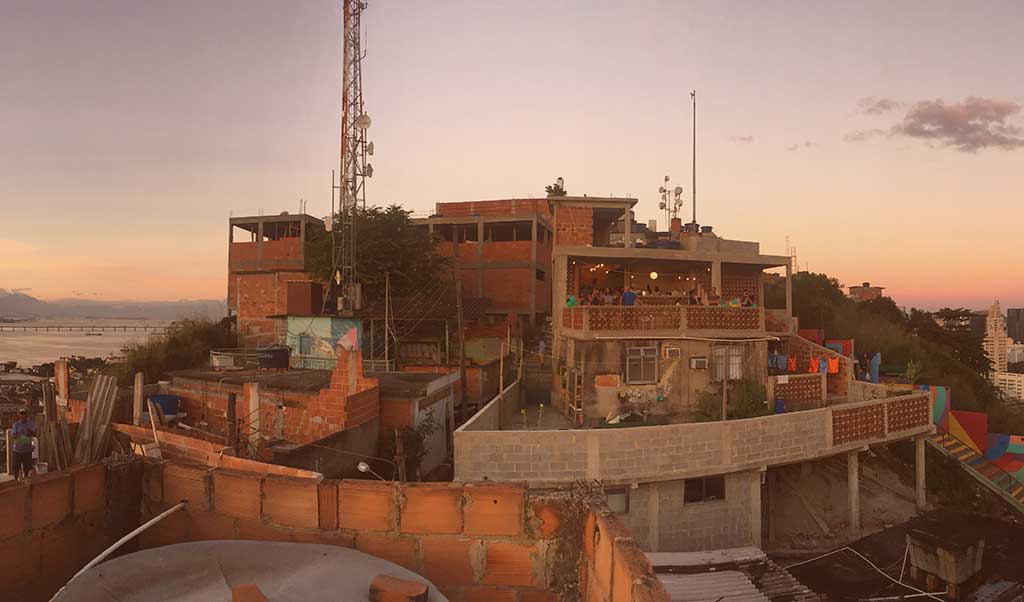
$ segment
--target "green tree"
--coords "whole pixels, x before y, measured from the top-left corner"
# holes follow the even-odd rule
[[[425,228],[413,226],[409,212],[396,204],[383,208],[374,206],[356,209],[354,222],[356,233],[355,274],[362,287],[363,298],[368,303],[384,297],[386,275],[390,274],[391,292],[397,296],[410,295],[441,280],[449,278],[451,259],[437,253],[438,238],[432,238]],[[335,271],[331,232],[319,232],[313,236],[308,244],[307,251],[313,277],[325,282],[331,282]],[[340,223],[336,222],[333,227],[340,228]]]
[[[125,385],[130,384],[136,372],[144,372],[146,382],[155,382],[168,376],[171,371],[208,366],[210,350],[235,347],[237,343],[233,333],[230,319],[225,318],[219,322],[214,322],[207,319],[191,318],[174,322],[163,335],[152,335],[144,342],[130,344],[123,349],[125,363],[116,365],[116,374],[120,383]]]

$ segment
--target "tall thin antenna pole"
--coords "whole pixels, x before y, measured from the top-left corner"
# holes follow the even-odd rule
[[[695,90],[690,91],[693,104],[693,138],[692,161],[692,216],[693,214],[692,222],[695,226],[697,222],[696,215],[696,94]]]

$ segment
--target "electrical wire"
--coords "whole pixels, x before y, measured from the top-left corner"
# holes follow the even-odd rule
[[[849,546],[840,548],[813,558],[796,563],[783,567],[787,571],[792,568],[813,562],[832,555],[845,551],[851,552],[869,565],[873,569],[891,582],[911,590],[922,596],[931,598],[943,602],[947,602],[930,593],[926,592],[908,584],[903,583],[894,578],[883,571],[867,558],[863,555]]]

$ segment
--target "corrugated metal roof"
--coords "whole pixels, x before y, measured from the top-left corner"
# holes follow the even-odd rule
[[[731,602],[769,602],[767,598],[758,591],[745,574],[738,571],[721,571],[695,574],[659,574],[658,576],[665,588],[672,602]]]

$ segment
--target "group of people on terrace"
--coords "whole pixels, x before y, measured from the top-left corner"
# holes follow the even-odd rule
[[[613,288],[583,287],[579,295],[571,293],[567,296],[565,307],[587,306],[632,306],[638,304],[638,299],[659,298],[669,300],[664,305],[756,307],[756,303],[749,290],[745,290],[741,297],[728,300],[724,300],[718,292],[716,287],[712,286],[706,289],[702,286],[684,292],[677,290],[661,291],[659,287],[648,285],[638,293],[628,286]]]

